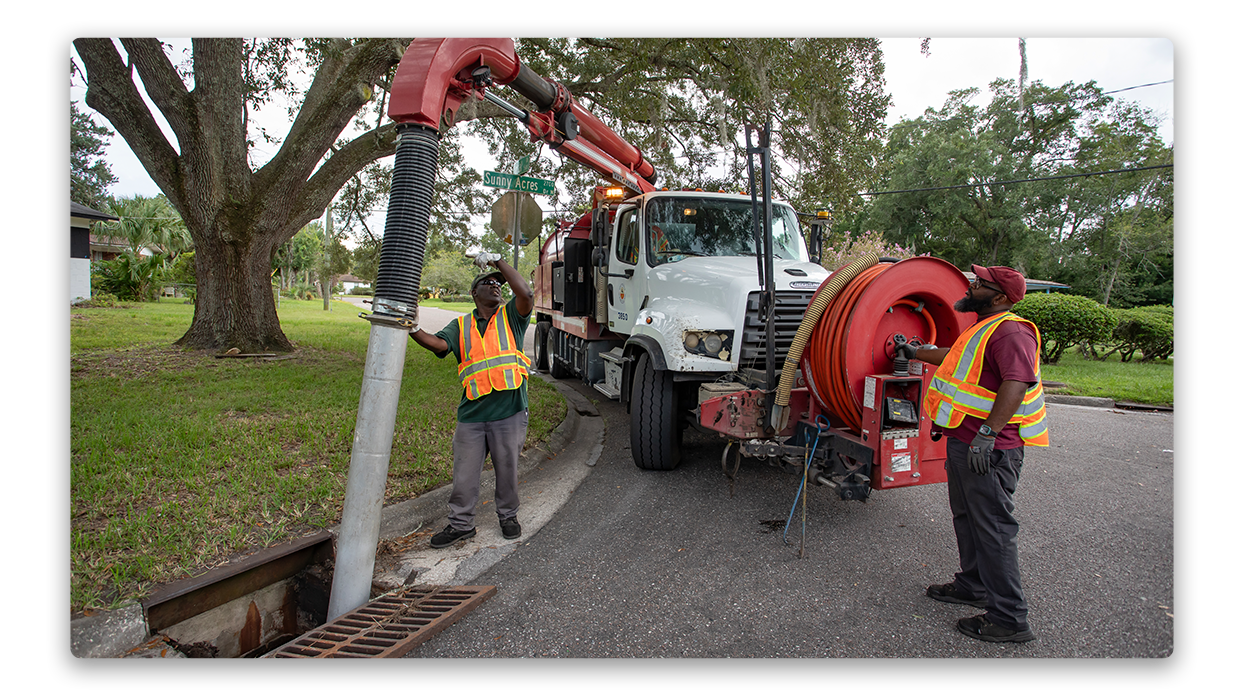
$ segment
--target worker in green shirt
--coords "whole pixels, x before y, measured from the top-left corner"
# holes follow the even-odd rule
[[[463,387],[454,439],[453,489],[450,495],[448,525],[430,539],[431,548],[442,548],[475,536],[474,515],[479,496],[481,474],[485,458],[491,454],[495,474],[496,510],[504,539],[517,539],[522,533],[517,517],[519,505],[517,465],[526,436],[528,422],[526,381],[530,362],[523,352],[523,341],[534,304],[533,291],[518,271],[495,254],[482,253],[475,260],[485,270],[472,281],[470,292],[476,306],[474,312],[454,320],[434,335],[417,328],[410,333],[413,340],[442,359],[451,353],[459,360],[458,371]],[[514,297],[505,304],[500,287],[508,282]]]

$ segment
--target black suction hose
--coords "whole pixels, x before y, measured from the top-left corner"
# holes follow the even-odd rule
[[[433,199],[433,190],[439,159],[439,135],[435,130],[415,125],[400,125],[398,129],[399,137],[376,282],[373,309],[376,313],[399,316],[414,315],[418,304],[421,274]]]

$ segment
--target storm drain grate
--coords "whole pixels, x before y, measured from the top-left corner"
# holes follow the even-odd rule
[[[388,593],[276,649],[265,656],[273,658],[377,658],[400,657],[437,634],[495,594],[495,586],[452,586],[448,587],[418,586],[399,589]]]

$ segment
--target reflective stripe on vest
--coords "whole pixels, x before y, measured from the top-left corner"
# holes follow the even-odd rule
[[[527,367],[531,362],[520,348],[516,348],[516,339],[509,325],[506,309],[503,305],[488,321],[484,334],[480,335],[473,313],[459,317],[459,332],[461,360],[458,367],[458,373],[468,399],[474,400],[495,390],[510,390],[519,388],[528,374]]]
[[[993,406],[997,394],[978,385],[984,359],[984,348],[995,330],[1005,321],[1021,322],[1032,329],[1037,340],[1038,350],[1034,364],[1036,384],[1027,390],[1017,411],[1007,422],[1018,425],[1020,436],[1025,445],[1048,446],[1048,431],[1045,419],[1045,408],[1040,376],[1040,334],[1035,324],[1009,311],[981,321],[966,330],[954,344],[933,377],[924,401],[924,412],[940,426],[954,428],[959,427],[966,414],[986,420]]]

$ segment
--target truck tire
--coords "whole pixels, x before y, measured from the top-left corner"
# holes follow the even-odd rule
[[[543,372],[548,372],[549,368],[547,338],[551,328],[551,323],[547,321],[536,322],[534,344],[535,355],[534,360],[534,366],[535,370]]]
[[[634,461],[639,468],[645,470],[667,471],[675,469],[680,460],[680,437],[677,390],[671,374],[667,371],[658,371],[653,368],[651,358],[647,353],[642,353],[637,361],[633,380],[630,410],[631,414],[631,448]]]
[[[551,377],[558,380],[570,377],[570,373],[565,364],[559,361],[556,354],[557,338],[560,331],[550,327],[546,333],[545,344],[545,351],[548,368],[548,372]]]

